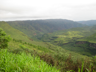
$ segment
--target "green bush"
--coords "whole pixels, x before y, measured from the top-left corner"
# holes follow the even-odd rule
[[[8,43],[10,40],[11,39],[10,36],[6,36],[6,34],[0,27],[0,48],[2,48],[3,49],[8,47]]]
[[[27,48],[25,46],[20,44],[19,47],[23,49]]]

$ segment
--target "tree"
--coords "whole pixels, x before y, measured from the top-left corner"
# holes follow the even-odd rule
[[[0,49],[3,49],[8,47],[8,43],[11,39],[10,36],[6,36],[6,34],[0,27]]]

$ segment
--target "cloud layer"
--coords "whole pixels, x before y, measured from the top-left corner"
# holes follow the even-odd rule
[[[51,19],[58,18],[66,19],[75,20],[87,20],[96,19],[96,0],[0,0],[0,20],[24,20],[39,19],[46,19],[53,18]]]

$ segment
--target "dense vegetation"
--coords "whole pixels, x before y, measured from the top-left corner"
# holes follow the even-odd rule
[[[7,50],[1,50],[0,53],[0,72],[51,72],[49,71],[54,72],[59,72],[59,70],[55,70],[57,69],[53,67],[48,65],[49,64],[45,64],[47,63],[45,62],[39,59],[41,58],[32,56],[29,54],[26,55],[25,53],[17,54],[15,54],[7,52]]]
[[[36,30],[40,28],[34,28],[36,27],[32,26],[34,29],[32,30],[31,30],[31,24],[24,24],[25,28],[29,27],[28,31],[26,30],[28,29],[24,29],[18,24],[16,24],[18,26],[14,27],[14,28],[9,25],[8,23],[4,22],[0,22],[0,26],[6,33],[12,37],[11,41],[8,44],[7,42],[8,46],[7,49],[1,49],[0,52],[0,70],[1,72],[4,71],[10,72],[17,71],[24,72],[22,71],[29,72],[50,72],[59,72],[59,70],[62,72],[95,72],[96,70],[96,49],[93,47],[96,47],[94,44],[95,44],[96,31],[95,26],[91,26],[83,27],[68,29],[64,30],[56,31],[53,29],[56,32],[51,33],[46,31],[46,28],[44,33],[40,31],[41,34],[38,33],[37,38],[38,41],[35,41],[36,38],[29,38],[32,37],[28,35],[26,32],[32,31],[36,32]],[[23,23],[31,22],[29,21],[22,21],[22,25],[23,27]],[[16,21],[11,23],[15,26],[15,24],[13,23],[19,22],[17,21]],[[39,24],[39,22],[43,23],[40,21],[38,19],[38,26]],[[49,30],[52,30],[50,25]],[[21,28],[22,32],[18,30]],[[45,20],[45,24],[47,21],[47,20]],[[50,22],[50,20],[48,20],[49,24]],[[29,34],[31,35],[32,33],[30,32]],[[43,27],[39,27],[41,28]],[[20,22],[21,24],[21,21]],[[38,36],[39,35],[41,36]]]
[[[56,68],[50,66],[44,62],[45,61],[40,60],[40,58],[30,54],[26,54],[25,52],[20,52],[20,50],[15,50],[14,48],[14,50],[10,48],[8,49],[9,51],[9,52],[4,48],[8,48],[8,41],[9,43],[10,37],[6,36],[6,34],[1,28],[0,30],[0,72],[17,72],[15,71],[24,72],[22,71],[27,72],[41,72],[39,71],[46,72],[50,72],[48,71],[55,72],[59,72],[59,70],[56,70]],[[37,47],[37,46],[30,44],[28,44],[34,47],[35,49],[35,47],[40,49],[43,50],[44,48],[40,46]],[[22,43],[22,41],[20,40],[13,39],[13,41]],[[25,49],[27,48],[23,45],[18,45],[21,47],[19,48]],[[48,49],[44,50],[45,51]],[[26,45],[26,42],[25,43]],[[14,53],[16,54],[13,54]]]
[[[61,19],[50,19],[46,20],[34,20],[30,21],[32,20],[28,21],[11,21],[6,23],[10,23],[8,24],[15,28],[21,31],[33,39],[37,40],[35,39],[39,37],[43,34],[46,33],[51,33],[58,30],[69,29],[69,28],[80,27],[85,26],[81,24],[73,21]]]
[[[94,47],[90,46],[92,44],[90,43],[95,43],[96,42],[95,38],[96,40],[95,36],[96,38],[96,33],[95,35],[96,31],[95,26],[87,27],[89,26],[80,28],[75,28],[59,31],[57,31],[51,34],[47,34],[49,33],[42,35],[43,36],[39,39],[45,42],[50,42],[55,45],[58,45],[65,49],[72,51],[77,52],[84,55],[91,56],[96,54],[96,49]]]
[[[13,52],[11,53],[19,54],[23,52],[26,52],[24,53],[28,54],[30,53],[33,57],[33,55],[35,56],[39,56],[41,60],[43,60],[49,64],[51,64],[51,65],[56,67],[56,68],[61,70],[63,72],[71,70],[75,70],[77,72],[79,67],[80,71],[82,69],[82,65],[84,61],[84,68],[83,66],[84,70],[83,68],[84,71],[87,70],[85,71],[89,70],[93,70],[91,71],[95,70],[96,66],[95,68],[95,58],[96,58],[95,56],[91,58],[91,57],[84,56],[77,53],[76,53],[69,51],[65,50],[58,46],[55,46],[49,43],[45,43],[49,46],[46,48],[41,46],[37,46],[29,43],[23,42],[19,42],[21,41],[14,39],[16,40],[12,39],[14,40],[10,42],[9,45],[8,52]],[[14,50],[13,48],[14,46]]]
[[[11,38],[8,36],[6,36],[6,34],[0,27],[0,50],[2,48],[3,49],[8,47],[8,42],[9,42]]]

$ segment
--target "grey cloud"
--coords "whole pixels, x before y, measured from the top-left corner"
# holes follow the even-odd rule
[[[24,0],[24,1],[22,0],[0,0],[0,20],[11,20],[15,19],[13,20],[17,19],[15,20],[20,19],[38,19],[53,18],[60,18],[64,19],[79,20],[85,20],[92,19],[96,19],[96,4],[95,0],[93,0],[93,1],[92,3],[91,0],[88,1],[88,3],[87,2],[87,0],[83,2],[86,2],[86,3],[83,3],[82,5],[83,0],[79,1],[80,3],[81,2],[80,4],[78,3],[76,5],[75,1],[77,2],[79,2],[77,0],[69,0],[66,2],[66,0],[60,0],[60,1],[58,0],[54,1],[56,0],[51,1],[53,0],[47,0],[47,2],[44,0],[39,0],[41,1],[35,0],[37,1],[31,0]],[[70,1],[72,2],[67,2]],[[89,4],[90,1],[91,3]],[[12,3],[10,2],[12,1]],[[14,2],[16,1],[16,3]],[[48,5],[47,3],[48,1]],[[44,2],[46,3],[43,3]]]

